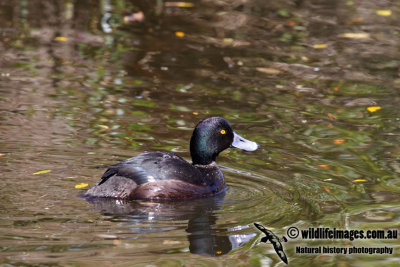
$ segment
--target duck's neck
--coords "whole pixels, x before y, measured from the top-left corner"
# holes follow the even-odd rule
[[[191,147],[191,156],[193,165],[208,165],[214,162],[215,162],[215,160],[216,156],[206,154],[206,151],[199,150],[197,149],[192,149]]]
[[[212,153],[212,152],[208,146],[207,148],[207,143],[205,138],[200,138],[198,137],[196,131],[192,136],[190,143],[190,152],[193,164],[196,165],[208,165],[212,163],[216,158],[218,154],[216,153]]]

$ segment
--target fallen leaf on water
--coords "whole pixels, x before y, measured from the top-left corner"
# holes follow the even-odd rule
[[[334,120],[337,119],[337,116],[331,113],[328,113],[328,116],[330,120]]]
[[[329,188],[327,186],[323,186],[324,190],[328,193],[330,193],[331,192]]]
[[[176,31],[178,32],[175,32],[175,36],[180,37],[184,37],[185,35],[185,33],[180,31]]]
[[[336,92],[342,87],[342,84],[341,84],[337,85],[337,86],[332,89]]]
[[[150,202],[140,202],[140,204],[147,205],[158,205],[158,203]]]
[[[367,107],[367,110],[372,113],[373,112],[375,112],[381,109],[381,107],[379,106],[369,106],[371,107]]]
[[[166,2],[163,4],[167,7],[176,7],[187,8],[194,7],[194,3],[188,2]]]
[[[193,112],[193,116],[194,114],[196,116],[200,114],[197,112]]]
[[[327,48],[327,44],[316,44],[312,47],[315,49],[322,49]]]
[[[359,182],[365,182],[368,180],[364,179],[356,179],[352,181],[356,183]]]
[[[330,166],[325,164],[322,164],[318,165],[318,166],[324,169],[329,170],[330,168]]]
[[[293,20],[289,20],[288,19],[287,24],[292,27],[296,25],[296,22]]]
[[[334,139],[333,142],[335,144],[343,144],[345,141],[345,139]]]
[[[274,75],[282,73],[283,72],[277,69],[271,68],[269,68],[257,67],[256,70],[263,73],[267,74],[271,74]]]
[[[0,152],[0,157],[2,157],[6,155],[2,153],[1,154]]]
[[[376,13],[377,15],[382,16],[391,16],[392,12],[391,10],[377,10]]]
[[[364,18],[360,17],[354,17],[356,18],[352,18],[351,17],[350,22],[354,23],[361,22],[365,21],[364,20]]]
[[[43,174],[51,172],[51,170],[44,170],[40,171],[33,173],[33,175],[36,175]]]
[[[79,183],[81,184],[76,184],[75,187],[76,188],[78,189],[87,187],[89,185],[86,183]]]
[[[232,38],[224,38],[223,41],[225,43],[230,44],[234,42],[234,39]]]
[[[370,34],[368,33],[361,32],[359,33],[344,33],[339,35],[339,37],[347,38],[352,39],[366,39],[370,38]]]
[[[102,125],[98,124],[97,127],[103,129],[103,130],[107,130],[110,128],[106,125]]]
[[[53,39],[56,41],[67,42],[68,40],[68,38],[66,38],[68,37],[58,36]]]
[[[222,251],[218,250],[217,252],[216,250],[216,254],[220,255],[221,253],[222,255]]]

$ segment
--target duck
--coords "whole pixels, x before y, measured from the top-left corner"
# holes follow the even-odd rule
[[[224,176],[216,161],[218,154],[228,148],[237,148],[246,151],[255,151],[260,147],[257,143],[246,139],[237,134],[223,117],[210,117],[199,122],[193,132],[190,141],[190,147],[191,163],[174,153],[157,151],[143,153],[113,165],[109,165],[98,183],[85,192],[83,197],[94,198],[108,198],[134,200],[180,200],[210,197],[226,190],[226,184]]]

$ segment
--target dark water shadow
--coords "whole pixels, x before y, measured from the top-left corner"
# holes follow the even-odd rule
[[[148,227],[156,222],[177,221],[187,220],[187,225],[186,230],[189,243],[189,249],[191,253],[207,256],[220,256],[244,245],[256,236],[256,233],[242,234],[226,234],[232,232],[247,228],[250,226],[238,226],[233,229],[222,229],[218,228],[216,223],[224,202],[225,192],[213,197],[201,199],[193,200],[169,202],[155,202],[133,201],[99,198],[93,198],[85,199],[89,202],[105,216],[111,216],[112,221],[116,220],[135,225],[129,229],[135,234],[141,234],[170,231],[175,227]],[[136,227],[141,224],[143,227]]]

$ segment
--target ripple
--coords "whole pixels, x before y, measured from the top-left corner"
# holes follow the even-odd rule
[[[261,222],[264,224],[280,224],[281,219],[287,214],[293,214],[293,222],[297,220],[301,213],[301,209],[293,202],[293,189],[288,185],[282,182],[263,176],[253,173],[226,167],[221,167],[225,171],[228,189],[226,194],[223,211],[229,213],[229,219],[222,225],[225,227],[234,227],[236,222],[243,222],[250,225],[254,222]]]
[[[391,209],[376,208],[372,209],[366,210],[358,214],[353,215],[352,217],[352,221],[355,222],[386,222],[391,221],[393,222],[397,220],[399,216],[398,211],[398,209]]]
[[[291,203],[291,187],[281,182],[256,174],[230,168],[223,167],[227,179],[228,191],[209,198],[186,201],[164,202],[142,201],[126,201],[106,199],[89,199],[88,201],[93,204],[94,208],[101,211],[104,220],[112,222],[117,231],[107,231],[107,234],[112,234],[115,239],[126,240],[136,239],[142,242],[152,242],[163,237],[169,238],[167,241],[173,236],[176,242],[176,250],[178,251],[187,238],[190,244],[190,251],[197,254],[218,256],[243,246],[258,236],[259,232],[252,227],[253,222],[261,222],[268,227],[279,227],[282,221],[287,224],[287,219],[281,220],[289,213],[293,215],[301,214],[301,209]],[[298,216],[290,216],[295,219]]]

